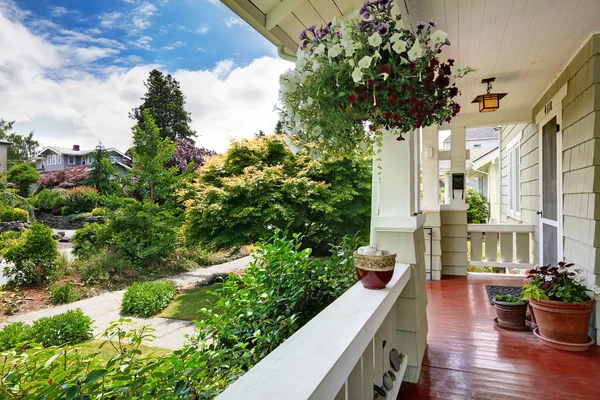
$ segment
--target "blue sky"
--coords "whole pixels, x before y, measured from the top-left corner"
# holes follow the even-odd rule
[[[104,145],[126,149],[130,145],[132,121],[128,117],[128,112],[139,104],[144,91],[143,83],[152,67],[171,73],[178,79],[187,98],[187,108],[192,114],[192,126],[199,134],[198,143],[223,152],[231,139],[249,137],[259,130],[272,131],[277,119],[272,107],[277,100],[278,76],[291,65],[277,58],[276,48],[217,0],[0,0],[0,98],[12,100],[0,102],[0,118],[15,120],[18,132],[35,131],[35,137],[45,145],[94,147],[100,140]]]

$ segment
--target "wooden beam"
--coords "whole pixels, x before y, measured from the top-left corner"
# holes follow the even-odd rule
[[[491,127],[501,125],[506,125],[531,122],[533,118],[531,108],[522,108],[520,109],[515,109],[499,110],[494,112],[467,114],[459,115],[452,119],[450,123],[446,123],[440,126],[439,130],[445,130],[454,127]]]
[[[271,11],[266,14],[266,26],[267,30],[271,30],[288,15],[293,12],[296,8],[302,4],[306,0],[284,0],[276,6]]]

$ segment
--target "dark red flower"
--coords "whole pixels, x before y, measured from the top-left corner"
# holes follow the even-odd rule
[[[375,81],[371,79],[372,80],[368,80],[367,82],[369,87],[370,86],[371,87],[375,85]]]
[[[413,87],[411,87],[409,91],[410,91],[411,94],[416,94],[416,89]]]
[[[414,62],[410,62],[408,65],[408,67],[410,70],[414,70],[416,68],[416,64]]]
[[[358,95],[363,94],[367,92],[368,88],[364,86],[361,86],[357,91]]]
[[[431,58],[429,64],[430,67],[432,68],[438,65],[439,64],[436,58]]]
[[[383,74],[390,74],[391,72],[391,68],[390,66],[385,64],[380,66],[380,73]]]
[[[448,65],[453,66],[455,61],[454,59],[448,59]]]
[[[450,97],[452,97],[452,98],[458,95],[458,89],[457,87],[454,87],[450,88]]]
[[[383,88],[383,86],[382,85],[378,85],[375,87],[375,91],[380,92]]]
[[[400,136],[398,136],[396,140],[399,141],[403,141],[405,140],[401,134]]]
[[[369,124],[368,129],[369,127],[369,131],[374,132],[375,130],[375,126],[373,124]]]
[[[363,103],[365,102],[367,98],[366,95],[362,94],[361,93],[358,97],[358,101],[359,103]]]
[[[396,102],[396,98],[394,96],[390,96],[392,97],[388,98],[387,103],[388,105],[393,106],[394,106]]]
[[[400,114],[396,113],[393,115],[393,119],[396,121],[399,121],[401,118]]]
[[[356,102],[357,98],[355,94],[350,94],[348,97],[348,99],[351,104]]]
[[[395,91],[396,91],[394,87],[390,86],[387,88],[389,93],[395,93]]]
[[[392,117],[392,113],[390,111],[386,111],[387,112],[384,112],[383,116],[385,117],[383,118],[390,119]]]

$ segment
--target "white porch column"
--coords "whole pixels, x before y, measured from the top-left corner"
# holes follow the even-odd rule
[[[466,211],[468,207],[465,200],[466,192],[466,180],[465,183],[465,190],[452,190],[452,182],[451,175],[446,184],[446,195],[450,203],[441,206],[441,225],[442,275],[467,275],[467,220]],[[460,173],[464,174],[466,169],[466,127],[455,127],[451,129],[451,149],[450,153],[451,165],[450,175]]]
[[[425,254],[425,261],[426,277],[435,280],[441,279],[441,226],[439,197],[439,138],[437,125],[431,127],[423,128],[422,139],[422,153],[421,157],[422,161],[423,193],[423,202],[422,209],[426,216],[426,221],[424,226]]]
[[[398,313],[397,319],[398,351],[406,355],[408,360],[408,366],[404,381],[417,382],[421,371],[422,361],[426,347],[427,331],[425,276],[423,226],[426,217],[419,212],[419,136],[416,132],[405,136],[405,141],[397,141],[394,135],[384,133],[382,153],[376,156],[375,164],[381,163],[381,170],[374,166],[373,183],[373,199],[371,231],[371,244],[381,249],[397,252],[397,263],[411,264],[411,277],[397,301]]]
[[[451,176],[451,172],[445,172],[444,183],[445,191],[444,204],[450,204],[452,201],[452,193],[451,186],[452,188]]]

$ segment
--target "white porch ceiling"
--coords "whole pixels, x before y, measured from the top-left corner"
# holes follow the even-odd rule
[[[532,107],[568,63],[592,32],[600,31],[600,0],[396,0],[407,25],[432,19],[438,23],[439,28],[448,32],[451,46],[445,48],[442,58],[452,58],[463,64],[479,69],[459,81],[462,126],[492,125],[483,121],[491,121],[495,124],[530,120]],[[290,56],[295,54],[299,41],[298,36],[301,30],[312,25],[324,25],[334,16],[347,15],[363,3],[359,0],[221,0],[230,8],[281,49],[280,54]],[[470,104],[474,97],[484,92],[486,88],[479,82],[486,77],[497,77],[493,87],[494,92],[509,93],[501,102],[501,109],[485,118],[478,113],[478,104]]]

